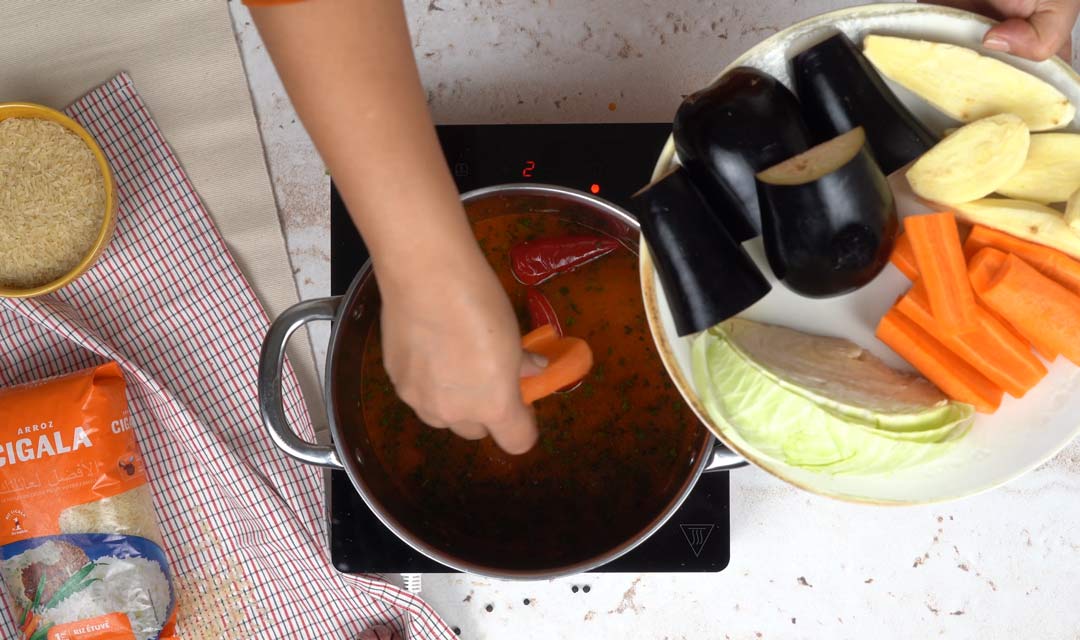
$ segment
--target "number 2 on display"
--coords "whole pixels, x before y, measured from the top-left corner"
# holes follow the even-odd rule
[[[533,178],[533,172],[536,167],[535,161],[529,160],[525,162],[525,166],[521,173],[522,177],[527,178]]]

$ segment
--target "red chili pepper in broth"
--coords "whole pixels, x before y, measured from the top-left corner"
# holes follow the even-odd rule
[[[550,324],[554,327],[557,334],[561,337],[564,335],[558,318],[551,303],[545,295],[537,289],[530,287],[527,291],[527,305],[531,320],[532,329],[536,329],[542,326]]]
[[[611,238],[600,236],[563,236],[519,243],[511,248],[510,254],[512,271],[516,279],[523,284],[530,286],[541,283],[558,274],[569,272],[615,251],[619,245],[618,241]]]

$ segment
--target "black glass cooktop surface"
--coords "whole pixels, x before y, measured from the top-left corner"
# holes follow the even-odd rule
[[[594,194],[624,206],[629,197],[649,181],[653,165],[669,133],[671,124],[466,125],[440,126],[437,132],[460,192],[511,182],[534,182],[566,186]],[[730,551],[728,472],[705,473],[677,512],[658,532],[632,551],[595,571],[603,572],[719,572],[728,565]],[[454,571],[412,549],[386,528],[360,498],[343,471],[327,473],[330,551],[336,568],[345,573],[441,573]],[[332,194],[332,294],[343,295],[368,255],[336,190]]]

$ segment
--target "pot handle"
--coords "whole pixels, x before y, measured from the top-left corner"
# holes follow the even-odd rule
[[[714,438],[713,446],[710,460],[703,470],[703,473],[734,470],[748,465],[749,463],[736,453],[725,447],[720,440]]]
[[[334,469],[344,468],[333,446],[320,445],[307,442],[298,437],[289,423],[284,407],[282,393],[282,376],[287,342],[294,332],[305,324],[316,321],[334,321],[342,300],[339,296],[302,302],[287,309],[272,323],[263,344],[259,365],[259,381],[258,386],[259,404],[262,420],[276,446],[290,456],[304,463]]]

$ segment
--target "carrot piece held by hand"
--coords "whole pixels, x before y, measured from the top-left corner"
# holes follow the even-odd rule
[[[540,374],[524,378],[520,381],[522,396],[525,403],[529,404],[575,383],[581,379],[591,370],[593,363],[593,354],[587,343],[583,339],[572,337],[560,337],[552,325],[545,325],[523,336],[522,348],[526,351],[544,356],[549,362]]]
[[[974,405],[977,410],[984,413],[993,413],[1000,405],[1003,391],[987,378],[894,307],[881,319],[876,334],[878,338],[908,362],[952,399]]]
[[[896,305],[896,309],[947,347],[995,384],[1014,397],[1021,398],[1047,375],[1048,371],[1041,361],[1032,353],[1028,344],[1020,339],[1005,325],[979,304],[976,310],[977,328],[972,331],[960,333],[943,330],[932,315],[925,289],[919,281]]]
[[[943,327],[950,330],[964,331],[974,328],[976,324],[976,302],[968,275],[968,271],[954,215],[950,212],[913,216],[904,219],[905,235],[909,238],[919,273],[925,286],[934,316]]]
[[[1044,275],[1015,255],[1007,255],[999,268],[990,278],[972,278],[973,286],[982,300],[1001,315],[1037,346],[1041,344],[1054,352],[1059,353],[1075,364],[1080,365],[1080,297]],[[982,262],[998,259],[996,250],[987,248],[980,251],[973,260],[972,268],[978,268]]]
[[[902,234],[896,238],[890,260],[893,265],[899,270],[910,280],[914,281],[919,279],[919,273],[915,257],[910,238],[907,234]]]
[[[547,324],[551,324],[560,338],[565,335],[557,314],[549,298],[538,289],[530,286],[527,290],[526,299],[532,329],[537,329]],[[561,394],[574,390],[582,384],[580,380],[574,384],[558,390]]]

